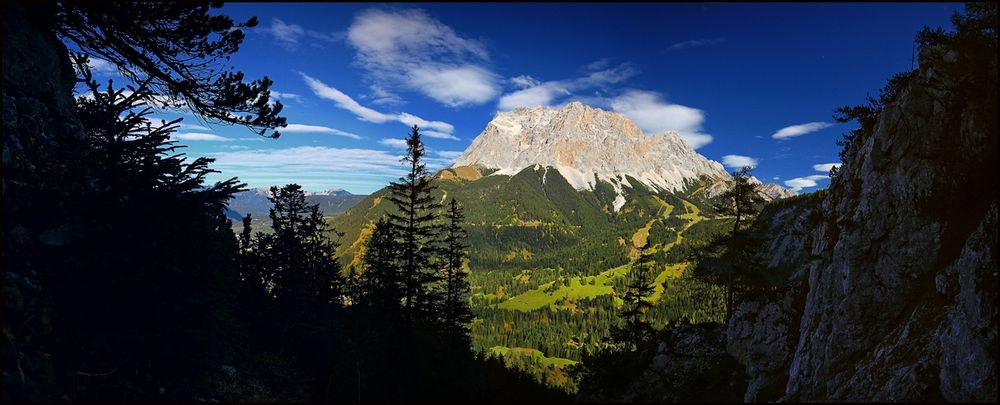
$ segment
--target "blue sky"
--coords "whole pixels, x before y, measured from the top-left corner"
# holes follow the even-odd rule
[[[675,129],[705,157],[731,165],[756,163],[756,177],[805,192],[828,186],[823,164],[838,162],[836,140],[853,125],[835,123],[831,117],[834,108],[863,101],[866,93],[875,93],[893,73],[909,69],[914,35],[923,25],[949,27],[949,16],[961,6],[953,3],[811,4],[312,4],[233,3],[223,6],[222,12],[241,20],[256,15],[261,24],[250,31],[231,64],[251,77],[270,76],[290,125],[279,140],[258,139],[245,128],[202,123],[189,116],[177,135],[191,156],[215,156],[220,173],[209,180],[236,176],[253,187],[296,182],[308,189],[343,188],[358,195],[373,192],[400,175],[398,142],[414,122],[424,128],[432,169],[447,166],[479,134],[498,109],[538,105],[560,106],[573,100],[629,115],[647,134]],[[160,111],[156,117],[173,118],[178,114]]]

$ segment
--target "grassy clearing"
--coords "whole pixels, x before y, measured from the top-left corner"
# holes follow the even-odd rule
[[[659,301],[665,290],[664,286],[668,279],[675,279],[681,277],[689,264],[687,263],[678,263],[666,267],[662,272],[658,274],[654,280],[654,291],[649,300],[654,303]]]
[[[515,347],[495,346],[490,349],[490,353],[501,356],[524,356],[533,358],[543,365],[566,366],[576,364],[579,362],[569,359],[554,357],[548,357],[538,350],[533,348]]]

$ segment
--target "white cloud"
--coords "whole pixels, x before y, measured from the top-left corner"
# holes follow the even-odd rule
[[[812,176],[800,177],[784,181],[784,184],[789,187],[792,191],[799,192],[804,188],[808,188],[817,186],[817,182],[829,178],[827,175],[810,175]]]
[[[402,98],[384,87],[378,83],[374,83],[369,86],[371,93],[368,97],[373,103],[380,105],[395,105],[402,104],[403,102]]]
[[[323,133],[347,137],[354,139],[361,139],[361,136],[353,133],[333,128],[323,126],[299,124],[289,124],[285,127],[278,130],[282,133]]]
[[[193,130],[207,131],[212,130],[209,128],[201,125],[191,124],[180,123],[179,127],[180,129]]]
[[[726,41],[726,38],[707,38],[703,39],[699,39],[691,40],[675,43],[669,46],[666,50],[669,51],[681,50],[681,49],[698,47],[715,44],[721,43]]]
[[[301,25],[286,23],[282,20],[274,17],[270,27],[263,28],[259,31],[269,34],[277,40],[286,50],[293,51],[298,47],[302,38],[309,38],[326,42],[331,42],[337,40],[337,36],[316,31],[304,29]],[[313,45],[319,45],[314,43]]]
[[[780,179],[780,176],[775,176],[771,178],[773,179],[771,180],[775,180],[776,181]]]
[[[97,73],[114,74],[118,74],[118,70],[116,66],[106,60],[94,57],[89,57],[88,66],[92,72]]]
[[[127,98],[133,94],[133,92],[127,89],[122,89],[120,94],[116,97],[116,101],[121,100]],[[87,91],[76,96],[81,97],[88,100],[94,100],[95,98],[94,94],[90,91]],[[100,91],[97,93],[102,95],[107,94],[103,91]]]
[[[756,167],[758,164],[758,160],[754,158],[746,156],[736,155],[725,155],[722,159],[722,163],[726,166],[732,168],[740,168],[748,166],[752,167]]]
[[[213,134],[201,133],[179,133],[172,136],[173,138],[178,140],[197,141],[205,141],[222,142],[226,142],[235,140],[236,139],[227,138],[217,135]]]
[[[533,87],[542,83],[534,78],[528,75],[519,75],[508,80],[516,87],[520,88],[524,88]]]
[[[789,126],[782,128],[770,136],[775,139],[784,139],[803,135],[821,130],[832,126],[832,123],[820,122],[812,122],[808,123]]]
[[[262,29],[262,31],[269,33],[284,46],[289,47],[293,47],[298,44],[300,38],[305,35],[305,31],[301,26],[294,24],[286,24],[283,20],[273,17],[271,27]]]
[[[379,86],[380,99],[385,99],[390,87],[401,86],[420,93],[450,107],[482,104],[496,97],[499,92],[499,76],[479,64],[489,61],[489,54],[479,41],[462,37],[451,28],[421,10],[381,10],[371,9],[358,14],[347,32],[347,42],[357,50],[357,62],[368,72],[368,78]]]
[[[565,86],[558,82],[545,82],[532,87],[528,87],[505,95],[499,99],[498,106],[499,110],[511,110],[518,107],[537,107],[535,106],[547,107],[551,106],[556,98],[572,94]]]
[[[407,125],[410,126],[416,125],[422,129],[427,129],[450,133],[454,131],[454,127],[448,123],[440,121],[429,121],[408,113],[403,112],[394,116],[394,119]]]
[[[287,93],[271,90],[270,93],[273,104],[273,100],[291,101],[302,102],[301,95],[293,93]]]
[[[603,58],[586,65],[585,68],[586,70],[593,71],[600,70],[605,68],[610,65],[610,60],[607,58]]]
[[[359,120],[377,123],[384,123],[390,121],[400,122],[408,126],[416,125],[423,129],[437,131],[441,134],[451,134],[454,130],[454,126],[446,122],[440,121],[430,121],[405,112],[394,114],[388,114],[363,106],[352,98],[341,91],[303,73],[299,73],[310,88],[318,97],[334,101],[338,107],[353,112]],[[445,136],[435,136],[441,138]]]
[[[500,93],[493,73],[481,67],[470,65],[455,67],[429,67],[413,69],[410,73],[409,83],[424,94],[449,106],[455,107],[470,104],[482,104],[494,98]]]
[[[376,123],[383,123],[392,119],[387,115],[372,109],[361,105],[352,98],[333,87],[328,86],[320,81],[303,73],[299,73],[316,96],[333,101],[341,108],[349,111],[353,113],[361,120]]]
[[[825,164],[819,164],[813,165],[814,170],[827,173],[834,167],[838,167],[842,164],[838,163],[827,163]]]
[[[393,138],[384,138],[378,142],[383,145],[398,149],[407,149],[408,147],[407,141],[405,139]]]
[[[615,67],[592,72],[579,78],[541,82],[530,76],[523,75],[515,77],[509,80],[520,89],[504,95],[499,100],[498,109],[506,111],[519,107],[549,107],[554,105],[556,101],[572,95],[574,92],[618,83],[633,76],[638,72],[628,63]]]
[[[611,108],[615,111],[625,114],[633,121],[647,134],[661,133],[667,131],[676,131],[692,148],[696,149],[709,143],[713,140],[713,136],[701,132],[705,114],[702,110],[664,101],[658,93],[638,90],[628,90],[623,94],[610,100]]]
[[[461,151],[434,151],[434,153],[442,158],[449,159],[455,159],[465,152]]]

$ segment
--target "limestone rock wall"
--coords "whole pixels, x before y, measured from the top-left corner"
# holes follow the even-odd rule
[[[921,52],[921,67],[884,108],[871,135],[862,137],[815,209],[820,219],[805,232],[801,229],[802,218],[786,214],[788,222],[774,219],[782,212],[761,219],[787,223],[763,250],[772,256],[769,267],[791,262],[805,279],[804,304],[798,307],[790,294],[756,298],[742,304],[728,325],[728,350],[746,366],[751,378],[745,400],[915,401],[919,400],[986,401],[997,398],[997,192],[997,124],[976,105],[996,105],[996,100],[963,100],[946,65],[958,59],[952,50],[930,49]],[[776,398],[761,397],[787,377],[783,394]]]

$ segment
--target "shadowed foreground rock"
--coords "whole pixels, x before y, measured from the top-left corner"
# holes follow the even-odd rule
[[[793,276],[786,293],[755,297],[741,305],[728,325],[728,350],[745,366],[751,378],[745,400],[832,401],[991,401],[997,398],[997,164],[996,65],[972,67],[961,52],[937,45],[920,50],[920,69],[908,75],[880,113],[871,133],[857,139],[826,194],[819,199],[803,199],[760,219],[764,223],[786,216],[762,252],[770,267],[791,267]],[[800,224],[811,216],[813,223],[804,232]]]

